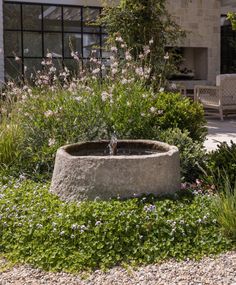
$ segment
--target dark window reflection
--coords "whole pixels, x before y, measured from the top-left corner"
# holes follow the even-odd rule
[[[24,5],[22,6],[23,10],[22,9],[23,17],[23,29],[26,30],[41,30],[42,28],[42,12],[41,5]]]
[[[96,25],[95,20],[99,17],[100,13],[100,11],[99,9],[91,8],[84,8],[83,11],[83,28],[84,32],[100,32],[100,27]]]
[[[44,30],[47,31],[61,31],[62,29],[62,9],[61,7],[53,6],[44,6],[43,11],[43,16]]]
[[[4,44],[5,56],[13,56],[13,57],[17,56],[21,56],[21,50],[22,52],[21,45],[21,33],[17,31],[5,31],[4,34]]]
[[[100,36],[96,34],[84,34],[83,37],[83,56],[86,57],[90,57],[91,55],[92,50],[96,50],[96,56],[99,57],[100,57]]]
[[[81,8],[77,8],[65,7],[63,9],[63,17],[64,27],[64,31],[75,32],[80,32],[81,30]]]
[[[59,33],[45,33],[44,36],[44,55],[45,57],[48,52],[52,53],[53,57],[62,57],[62,35]]]
[[[23,34],[23,38],[24,48],[23,46],[24,57],[42,57],[42,36],[41,32],[24,32]]]
[[[20,29],[21,27],[21,6],[18,4],[6,4],[8,3],[4,4],[3,14],[4,18],[4,23],[5,29]]]
[[[106,38],[106,34],[102,28],[95,23],[100,13],[101,8],[89,7],[54,5],[18,3],[12,1],[3,4],[4,26],[4,44],[5,66],[5,73],[7,78],[19,78],[23,75],[29,77],[42,67],[41,63],[43,58],[50,52],[53,57],[53,61],[60,70],[64,66],[76,72],[80,69],[77,61],[73,59],[72,52],[76,52],[81,60],[86,64],[93,50],[95,50],[96,56],[104,59],[109,57],[109,53],[105,49],[101,49],[101,44],[105,46]]]

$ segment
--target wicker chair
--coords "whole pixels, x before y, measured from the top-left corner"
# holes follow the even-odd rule
[[[224,74],[216,76],[216,86],[194,86],[194,100],[202,103],[206,110],[206,114],[212,114],[212,111],[218,111],[221,120],[223,120],[223,116],[232,113],[236,113],[236,74]]]

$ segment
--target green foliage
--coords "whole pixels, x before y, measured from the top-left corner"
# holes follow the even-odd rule
[[[231,22],[233,30],[236,30],[236,13],[228,13],[227,16],[227,20],[228,18]]]
[[[167,1],[163,0],[127,0],[125,1],[121,1],[120,5],[106,5],[102,12],[101,23],[105,26],[111,41],[115,39],[118,35],[122,37],[135,57],[138,58],[140,54],[145,53],[145,46],[149,46],[151,40],[152,44],[150,46],[150,63],[152,70],[152,74],[156,74],[156,80],[160,79],[160,73],[165,77],[169,70],[175,67],[163,59],[166,52],[166,46],[172,46],[176,45],[177,41],[184,36],[184,32],[180,28],[173,20],[165,7]]]
[[[182,131],[187,130],[193,139],[201,140],[204,134],[204,130],[203,126],[205,122],[202,107],[198,104],[192,103],[189,99],[183,98],[180,94],[164,93],[154,93],[151,89],[147,89],[144,85],[138,82],[132,82],[128,86],[118,82],[114,82],[111,92],[110,85],[105,82],[101,84],[95,80],[92,84],[90,81],[90,88],[80,88],[73,92],[61,90],[44,92],[37,89],[33,91],[34,94],[17,103],[11,115],[12,124],[14,124],[21,127],[23,134],[19,133],[21,139],[23,135],[21,143],[21,151],[19,159],[15,164],[21,171],[26,172],[32,177],[36,173],[42,173],[50,175],[52,170],[56,151],[61,145],[82,141],[104,139],[110,139],[113,132],[116,132],[118,138],[143,139],[158,139],[161,132],[169,128],[180,128]]]
[[[218,188],[222,188],[222,185],[223,185],[224,188],[224,183],[222,184],[222,175],[227,176],[230,182],[232,188],[235,185],[236,181],[236,144],[232,141],[231,140],[231,144],[226,144],[228,143],[224,142],[218,145],[218,149],[215,151],[209,154],[209,159],[207,167],[208,179],[211,180],[216,183]]]
[[[181,174],[183,182],[184,181],[192,182],[196,180],[202,173],[201,169],[204,168],[206,161],[206,152],[203,147],[202,143],[195,141],[189,136],[189,132],[185,130],[183,132],[179,129],[169,129],[160,134],[160,139],[169,144],[177,146],[179,150],[180,154]]]
[[[213,218],[211,208],[211,198],[204,196],[183,196],[178,200],[157,200],[151,197],[136,198],[124,201],[114,200],[109,201],[83,202],[79,204],[64,203],[48,192],[48,187],[28,181],[22,182],[11,182],[7,185],[1,185],[0,192],[0,252],[4,253],[10,261],[25,262],[47,270],[76,272],[82,270],[111,267],[122,263],[137,264],[148,264],[171,258],[181,259],[190,258],[199,258],[207,254],[215,254],[226,250],[232,247],[229,241],[221,235],[218,227]]]
[[[231,238],[236,241],[236,183],[234,188],[232,188],[228,179],[229,178],[225,178],[223,179],[224,183],[224,190],[215,197],[214,205],[215,211],[214,209],[215,216],[225,235]]]
[[[11,123],[9,124],[4,120],[0,125],[0,168],[6,165],[10,166],[14,164],[14,162],[18,159],[20,151],[20,145],[22,137],[22,133],[20,128],[18,124]]]
[[[206,133],[206,128],[203,126],[206,124],[206,120],[204,118],[204,113],[203,109],[201,105],[197,103],[193,103],[189,98],[183,98],[182,94],[176,93],[178,94],[172,93],[160,93],[157,100],[157,106],[158,110],[163,110],[163,114],[158,121],[158,125],[161,130],[165,130],[169,128],[178,128],[181,130],[187,130],[189,133],[189,135],[193,140],[202,141],[204,140]]]

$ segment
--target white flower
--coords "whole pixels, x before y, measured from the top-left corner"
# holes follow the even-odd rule
[[[136,74],[140,76],[143,76],[144,75],[143,68],[141,67],[139,67],[135,69]]]
[[[168,60],[169,58],[169,54],[167,52],[166,55],[164,57],[165,60]]]
[[[50,138],[48,144],[48,146],[52,146],[55,145],[56,141],[55,139]]]
[[[92,74],[98,74],[100,72],[100,68],[96,68],[98,69],[94,69],[92,72]]]
[[[80,102],[82,99],[82,97],[78,96],[74,98],[76,99],[75,100],[78,102]]]
[[[111,71],[112,75],[115,75],[118,71],[118,69],[117,68],[113,68]]]
[[[162,86],[159,90],[160,93],[164,92],[164,88]]]
[[[98,226],[102,224],[101,221],[97,221],[95,224],[95,226]]]
[[[102,91],[101,97],[103,102],[107,100],[108,97],[109,99],[109,92],[108,94],[105,90],[103,93]]]
[[[154,43],[153,37],[149,42],[150,45]]]
[[[115,38],[116,41],[122,43],[123,43],[123,40],[121,36],[119,36]]]
[[[72,50],[71,55],[75,60],[79,60],[78,52],[73,52]]]
[[[111,68],[115,68],[118,67],[118,62],[114,62],[111,64]]]
[[[49,71],[53,73],[54,72],[56,72],[56,68],[53,66],[51,67],[50,67]]]
[[[139,54],[139,59],[144,59],[144,54]]]
[[[147,55],[151,52],[150,47],[148,46],[144,46],[143,51],[144,49],[144,54]]]
[[[131,61],[132,59],[132,57],[129,51],[126,51],[125,56],[125,57],[127,61]]]
[[[20,61],[20,58],[18,56],[15,56],[15,61],[18,61],[16,62]]]
[[[92,58],[94,57],[90,58],[90,62],[92,62],[97,63],[98,61],[98,59],[96,58]]]
[[[78,225],[76,224],[72,224],[71,229],[73,230],[77,230],[78,229]]]
[[[151,107],[150,110],[151,113],[155,113],[157,109],[155,107]]]
[[[52,58],[52,53],[47,53],[46,57],[48,58]]]
[[[121,80],[122,85],[123,84],[127,84],[128,82],[128,80],[124,78]]]
[[[50,110],[49,110],[45,112],[44,113],[45,117],[47,117],[47,118],[54,115],[54,112]]]
[[[117,47],[113,46],[111,47],[111,51],[116,53],[118,51]]]

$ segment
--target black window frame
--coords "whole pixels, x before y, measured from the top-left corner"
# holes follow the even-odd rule
[[[21,36],[21,54],[19,55],[21,62],[21,72],[20,76],[24,79],[25,59],[38,59],[42,60],[45,58],[47,51],[45,51],[45,34],[50,33],[61,34],[62,56],[60,57],[53,57],[53,59],[58,60],[62,60],[62,64],[64,67],[64,60],[73,60],[73,57],[65,56],[65,34],[81,34],[81,54],[79,54],[83,65],[83,62],[89,60],[89,57],[84,57],[84,34],[98,35],[99,39],[99,50],[100,56],[99,58],[103,61],[108,59],[103,56],[103,49],[102,45],[103,41],[103,37],[107,35],[103,30],[102,26],[98,26],[98,32],[92,31],[88,31],[84,32],[84,21],[83,17],[85,9],[95,9],[99,10],[100,15],[103,7],[97,6],[86,6],[78,5],[46,3],[40,3],[8,1],[4,1],[3,6],[3,12],[5,4],[16,4],[20,6],[20,13],[21,21],[18,29],[9,29],[5,26],[5,22],[3,20],[4,42],[4,51],[5,49],[5,32],[20,32]],[[41,29],[28,29],[23,27],[23,5],[32,5],[41,7],[41,16],[44,11],[44,7],[48,7],[52,6],[61,8],[61,24],[62,26],[60,31],[50,30],[45,31],[44,26],[44,17],[42,16],[41,23]],[[37,33],[41,33],[42,49],[42,56],[24,56],[24,33],[26,32]],[[81,19],[80,20],[80,27],[81,31],[75,30],[65,31],[64,26],[64,8],[75,8],[80,10]],[[9,56],[4,55],[5,67],[7,59],[15,59],[15,55]],[[6,79],[6,68],[5,71],[5,81]]]

